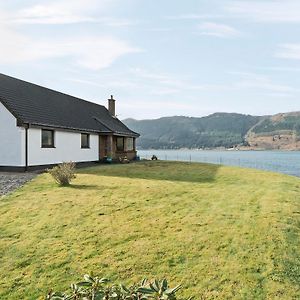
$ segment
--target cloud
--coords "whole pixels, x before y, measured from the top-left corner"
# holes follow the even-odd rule
[[[104,81],[99,79],[99,80],[93,79],[95,80],[90,80],[74,78],[65,78],[64,80],[71,82],[78,83],[87,86],[91,86],[103,88],[130,88],[139,89],[141,86],[129,80],[123,79],[118,79],[114,78],[114,79],[110,77],[111,78],[107,78]]]
[[[260,1],[257,1],[231,1],[224,9],[234,14],[240,18],[248,18],[253,20],[257,22],[271,22],[278,23],[282,22],[289,23],[296,23],[300,22],[300,0],[282,0],[268,1],[264,0]]]
[[[63,0],[61,1],[48,1],[42,4],[35,5],[21,9],[14,14],[12,21],[17,23],[28,24],[68,24],[86,22],[94,22],[97,20],[94,15],[94,11],[98,12],[106,8],[109,3],[107,0],[103,0],[98,3],[94,0]]]
[[[128,42],[115,38],[107,36],[77,36],[65,38],[56,38],[54,37],[37,40],[21,34],[13,28],[4,24],[0,24],[0,39],[7,41],[0,46],[0,64],[15,64],[24,62],[37,61],[56,58],[64,58],[68,60],[73,64],[92,70],[97,70],[105,68],[109,66],[122,56],[129,54],[140,52],[141,50],[131,46]]]
[[[217,37],[222,38],[232,38],[240,36],[241,34],[239,31],[232,27],[224,24],[209,22],[204,22],[198,26],[201,35],[205,35]]]
[[[97,70],[106,68],[113,64],[116,60],[125,55],[141,52],[141,50],[136,47],[131,46],[127,41],[112,36],[102,35],[95,35],[71,34],[66,37],[59,35],[42,36],[37,39],[25,33],[24,28],[20,24],[24,22],[55,24],[87,21],[91,21],[88,16],[93,7],[98,6],[101,2],[101,8],[105,9],[107,0],[98,1],[94,0],[65,0],[61,1],[46,2],[46,4],[33,6],[33,7],[15,12],[5,11],[0,11],[0,38],[4,41],[1,45],[0,50],[0,64],[14,64],[61,58],[65,59],[70,64],[93,70]],[[111,26],[118,26],[122,24],[122,20],[116,20],[109,18],[104,18],[105,22]]]
[[[287,94],[291,95],[292,93],[299,92],[300,90],[290,86],[276,83],[273,82],[269,76],[254,73],[240,72],[227,72],[230,74],[239,77],[239,81],[237,81],[233,84],[230,86],[234,89],[239,90],[245,90],[243,89],[258,91],[262,91],[273,92],[273,95],[278,94]]]
[[[262,70],[272,71],[289,72],[300,72],[300,68],[294,67],[255,67],[255,69]]]
[[[161,73],[155,73],[139,68],[137,68],[130,71],[139,79],[139,81],[149,88],[151,94],[159,95],[178,94],[183,92],[185,93],[190,91],[205,92],[223,92],[246,91],[255,91],[272,93],[272,95],[281,94],[292,95],[300,90],[293,87],[275,82],[268,76],[255,73],[231,71],[227,74],[237,77],[231,82],[225,84],[203,83],[194,83],[186,79],[178,78],[171,74]]]
[[[280,48],[275,55],[275,56],[279,58],[290,59],[300,60],[300,44],[282,44],[284,45],[280,45]]]
[[[198,20],[213,19],[222,18],[225,16],[214,14],[181,14],[183,15],[167,16],[166,15],[165,19],[170,20]]]
[[[205,87],[201,85],[195,85],[189,82],[187,79],[178,77],[164,72],[154,72],[150,71],[140,68],[135,68],[130,70],[131,74],[133,74],[139,81],[144,80],[147,84],[151,84],[151,93],[159,94],[163,95],[164,94],[173,94],[181,91],[196,90],[201,90]],[[153,86],[156,86],[156,91],[153,91]]]
[[[46,25],[60,25],[82,23],[97,23],[106,26],[117,27],[121,27],[134,25],[138,22],[122,18],[107,17],[107,13],[113,6],[116,2],[116,0],[103,0],[99,1],[93,0],[63,0],[59,1],[47,1],[41,4],[37,4],[32,6],[20,8],[19,10],[2,12],[1,17],[2,22],[19,25],[41,24]]]
[[[180,92],[180,90],[175,88],[163,88],[161,89],[154,89],[151,93],[152,95],[163,96],[169,95],[176,94],[179,92]]]
[[[195,105],[187,103],[186,101],[177,101],[165,99],[164,101],[156,100],[152,98],[149,99],[145,98],[142,102],[140,98],[134,99],[129,99],[125,102],[119,103],[119,107],[128,110],[128,116],[138,118],[136,119],[149,118],[149,115],[157,117],[157,118],[162,117],[162,112],[167,112],[167,115],[182,115],[184,111],[186,115],[187,113],[195,114]],[[139,104],[139,110],[136,109],[138,102]]]

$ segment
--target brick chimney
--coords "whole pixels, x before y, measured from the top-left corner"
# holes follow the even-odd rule
[[[108,110],[113,117],[117,116],[115,114],[115,101],[117,100],[113,99],[113,95],[112,94],[110,99],[108,99]]]

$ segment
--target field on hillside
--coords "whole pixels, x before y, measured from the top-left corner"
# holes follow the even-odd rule
[[[104,165],[80,170],[77,178],[70,187],[58,187],[48,174],[43,174],[13,194],[0,199],[0,299],[35,299],[46,294],[52,286],[60,290],[66,290],[70,283],[81,279],[82,275],[91,271],[127,283],[147,277],[167,277],[173,285],[183,283],[182,296],[195,295],[197,299],[274,299],[300,299],[300,249],[299,244],[300,222],[300,178],[254,170],[195,163],[163,162],[142,162],[127,165]]]

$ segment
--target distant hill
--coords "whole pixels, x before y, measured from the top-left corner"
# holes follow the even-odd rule
[[[254,148],[265,149],[297,150],[300,150],[300,112],[294,112],[290,113],[285,113],[277,114],[273,116],[267,117],[263,119],[250,130],[247,134],[245,138],[248,142],[250,146]]]
[[[261,120],[261,117],[231,113],[216,113],[206,117],[197,118],[177,116],[173,117],[166,117],[154,120],[141,120],[127,119],[122,121],[128,126],[135,131],[139,132],[141,135],[137,142],[139,148],[147,149],[152,148],[172,149],[185,148],[204,148],[231,147],[235,145],[242,144],[245,136],[250,129]]]
[[[161,118],[152,120],[144,120],[126,119],[122,121],[133,130],[139,132],[141,135],[137,142],[137,146],[141,149],[168,149],[191,148],[214,148],[223,147],[228,148],[237,147],[241,149],[284,149],[289,150],[300,149],[300,112],[294,112],[268,116],[255,116],[232,113],[217,113],[201,118],[178,116]]]

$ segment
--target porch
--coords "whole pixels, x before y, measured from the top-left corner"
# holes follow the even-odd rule
[[[105,159],[110,158],[113,160],[117,161],[121,158],[127,157],[128,160],[132,160],[135,159],[136,155],[136,139],[135,137],[131,137],[111,135],[100,135],[99,138],[99,159],[100,161],[104,161]]]

